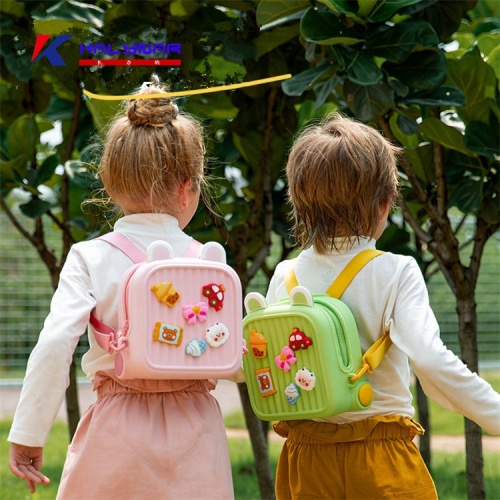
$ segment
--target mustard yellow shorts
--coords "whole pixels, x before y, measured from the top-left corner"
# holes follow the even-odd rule
[[[277,500],[288,499],[416,499],[420,500],[437,499],[437,493],[433,481],[413,440],[416,434],[424,434],[423,428],[413,420],[399,416],[374,417],[354,423],[340,425],[306,420],[279,422],[274,426],[275,431],[286,439],[279,459],[276,476],[276,496]]]

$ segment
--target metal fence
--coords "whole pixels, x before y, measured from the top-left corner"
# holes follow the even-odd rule
[[[49,274],[34,248],[13,228],[4,213],[0,213],[0,273],[2,277],[2,284],[0,288],[0,379],[19,379],[23,376],[28,356],[36,342],[39,333],[49,309],[50,298],[52,294]],[[478,336],[481,368],[500,368],[500,264],[498,260],[500,242],[497,235],[488,242],[482,267],[477,291],[478,313]],[[457,335],[457,320],[454,297],[441,275],[435,275],[429,283],[429,291],[433,307],[441,327],[442,337],[450,349],[459,354]],[[252,290],[264,291],[266,283],[262,276],[252,282]],[[87,348],[87,340],[85,335],[80,342],[76,354],[78,359]],[[59,241],[56,232],[51,243],[57,248]]]

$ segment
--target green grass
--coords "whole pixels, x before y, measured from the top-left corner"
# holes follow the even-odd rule
[[[5,500],[53,500],[56,495],[68,443],[68,434],[66,425],[59,422],[54,425],[45,448],[43,472],[52,479],[51,485],[47,487],[39,487],[33,497],[29,492],[25,484],[10,473],[7,462],[8,450],[7,435],[10,425],[10,421],[0,422],[0,455],[2,459],[0,466],[0,499]],[[466,499],[465,458],[464,453],[455,453],[433,452],[432,458],[433,462],[432,472],[440,498],[449,500]],[[229,442],[235,492],[235,499],[240,500],[255,500],[259,498],[258,485],[255,466],[250,443],[247,439],[231,438]],[[484,452],[484,469],[487,498],[500,498],[500,453]],[[281,447],[281,442],[270,441],[270,458],[272,470],[275,470]],[[230,418],[235,422],[242,416],[234,416]]]

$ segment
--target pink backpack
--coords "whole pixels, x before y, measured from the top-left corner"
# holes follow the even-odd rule
[[[115,370],[118,377],[124,379],[189,379],[228,378],[235,374],[241,366],[243,346],[242,327],[242,292],[241,283],[235,271],[226,264],[225,249],[219,244],[212,241],[203,245],[193,239],[182,258],[174,258],[171,246],[163,241],[156,241],[148,247],[146,256],[122,234],[112,232],[100,238],[124,252],[135,264],[125,274],[120,284],[118,316],[119,328],[115,330],[101,322],[92,314],[90,320],[90,327],[98,344],[110,354],[115,353]]]

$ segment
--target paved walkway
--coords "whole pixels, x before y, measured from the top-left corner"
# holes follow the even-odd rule
[[[213,394],[218,400],[224,415],[228,415],[241,409],[241,405],[239,393],[237,386],[232,382],[221,380]],[[0,420],[12,419],[19,397],[20,391],[20,384],[12,384],[0,386]],[[441,436],[431,435],[431,448],[433,449],[454,452],[465,450],[465,440],[464,436]],[[95,396],[89,383],[84,383],[79,385],[79,393],[80,412],[83,413],[95,400]],[[490,451],[500,452],[500,437],[483,436],[483,450]],[[227,433],[229,437],[248,437],[247,429],[228,429]],[[66,422],[66,406],[64,403],[58,414],[58,419]],[[271,431],[269,435],[271,439],[282,440],[280,437]]]

